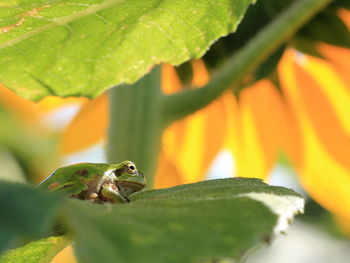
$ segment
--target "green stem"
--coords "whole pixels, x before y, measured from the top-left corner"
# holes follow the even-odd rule
[[[196,89],[188,90],[165,97],[164,109],[165,123],[169,123],[182,118],[204,107],[221,95],[226,90],[232,88],[237,88],[247,73],[251,72],[266,58],[271,54],[283,43],[287,40],[311,18],[333,0],[301,0],[294,3],[255,36],[251,39],[249,43],[244,47],[224,65],[206,86],[200,89]]]
[[[108,151],[108,161],[111,163],[117,163],[124,160],[131,160],[135,162],[137,166],[147,177],[147,185],[152,187],[160,145],[161,135],[164,127],[161,124],[162,117],[161,110],[164,95],[161,93],[160,84],[160,67],[158,66],[150,73],[146,75],[135,84],[115,87],[110,91],[110,119]]]

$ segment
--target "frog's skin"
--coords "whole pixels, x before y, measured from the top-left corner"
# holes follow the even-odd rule
[[[69,196],[85,200],[89,200],[94,202],[101,203],[107,202],[114,203],[129,202],[128,196],[133,193],[142,190],[146,183],[144,175],[138,171],[134,163],[130,161],[124,161],[118,164],[92,163],[80,163],[59,168],[43,181],[39,184],[38,188],[57,191],[61,192]]]

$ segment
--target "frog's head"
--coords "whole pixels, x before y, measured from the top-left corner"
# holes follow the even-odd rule
[[[138,170],[133,162],[129,161],[124,161],[119,164],[118,165],[114,171],[117,181],[116,179],[115,183],[123,195],[126,196],[130,195],[130,194],[141,190],[145,187],[146,183],[146,180],[144,175],[140,172]]]

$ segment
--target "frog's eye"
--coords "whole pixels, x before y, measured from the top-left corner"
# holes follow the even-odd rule
[[[128,163],[126,166],[128,172],[132,174],[135,174],[137,171],[136,166],[132,163]]]

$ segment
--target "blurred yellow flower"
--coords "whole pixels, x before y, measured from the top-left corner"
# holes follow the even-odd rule
[[[310,195],[323,206],[335,214],[350,222],[350,158],[350,133],[350,118],[348,113],[350,102],[350,90],[340,72],[330,63],[324,60],[304,55],[298,55],[294,50],[288,50],[280,63],[279,74],[286,101],[292,109],[298,121],[302,136],[303,154],[302,164],[296,167],[301,183]],[[350,51],[342,58],[350,61]]]

